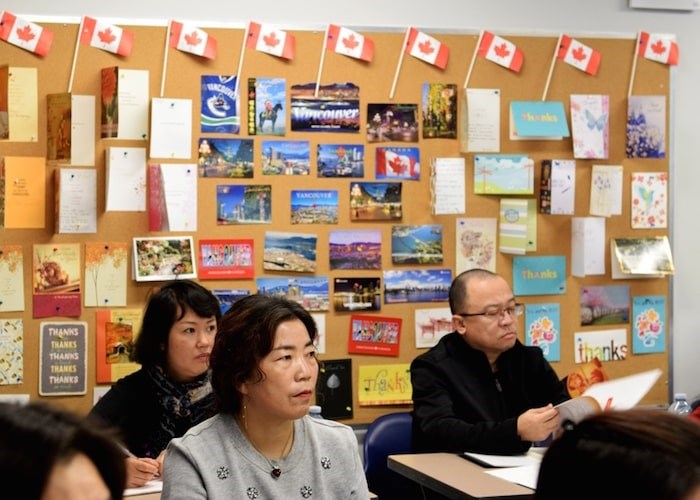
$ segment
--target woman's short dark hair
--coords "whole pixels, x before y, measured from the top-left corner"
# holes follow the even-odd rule
[[[136,339],[132,360],[146,367],[156,365],[164,366],[169,333],[173,325],[185,315],[188,308],[201,318],[215,317],[218,323],[221,318],[221,310],[219,301],[213,293],[196,282],[189,280],[176,280],[164,285],[150,295],[144,314],[140,331]]]
[[[254,293],[235,302],[222,318],[210,359],[210,366],[212,373],[212,387],[218,403],[218,410],[223,413],[239,414],[242,396],[237,387],[246,382],[265,379],[265,375],[259,368],[260,361],[272,351],[276,332],[279,325],[288,321],[299,320],[304,324],[312,342],[316,339],[317,329],[314,319],[302,306],[297,303],[284,298]]]
[[[683,500],[700,485],[700,425],[691,419],[655,409],[631,409],[622,411],[604,411],[571,426],[565,425],[566,431],[550,445],[541,463],[535,497],[536,500],[608,498]]]
[[[0,403],[0,481],[4,490],[22,492],[22,498],[41,498],[55,464],[69,460],[79,453],[86,455],[94,464],[110,492],[112,500],[122,499],[126,481],[126,463],[124,454],[111,432],[69,411],[40,402],[35,402],[25,405],[10,403]]]

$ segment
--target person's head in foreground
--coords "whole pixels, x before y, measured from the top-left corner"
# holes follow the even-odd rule
[[[257,294],[239,299],[222,319],[220,328],[211,357],[212,385],[220,412],[236,415],[243,428],[253,419],[293,420],[306,414],[312,399],[318,374],[318,364],[314,342],[317,335],[317,327],[312,317],[301,305],[283,298]]]
[[[655,409],[632,409],[621,411],[604,411],[574,424],[565,421],[563,434],[552,442],[545,454],[541,464],[535,496],[535,500],[574,499],[617,499],[628,498],[638,500],[700,500],[700,425],[691,419]]]
[[[62,409],[42,403],[31,403],[27,405],[0,403],[0,480],[3,490],[10,491],[22,498],[45,500],[121,500],[125,486],[126,474],[123,453],[109,433],[74,414]]]

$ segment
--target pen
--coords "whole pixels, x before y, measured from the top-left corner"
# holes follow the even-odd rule
[[[119,446],[124,454],[128,457],[137,458],[127,447],[121,444],[119,444]]]

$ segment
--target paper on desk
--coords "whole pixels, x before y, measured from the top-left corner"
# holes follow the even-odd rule
[[[468,452],[464,452],[464,455],[469,459],[481,465],[492,467],[517,467],[538,464],[541,462],[542,456],[543,455],[529,452],[525,454],[513,455],[499,455],[483,454]]]
[[[540,463],[538,462],[533,464],[520,466],[487,470],[484,472],[486,473],[513,483],[519,484],[532,489],[536,489],[537,482],[539,471]]]
[[[141,495],[149,493],[161,492],[163,488],[163,483],[161,479],[156,479],[149,481],[143,486],[136,488],[127,488],[124,492],[124,496],[132,496]]]

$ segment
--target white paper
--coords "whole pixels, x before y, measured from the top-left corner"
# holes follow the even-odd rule
[[[170,231],[197,231],[197,166],[193,164],[171,164],[169,165],[161,165],[161,174],[163,181],[163,188]]]
[[[146,212],[146,176],[147,168],[145,148],[132,148],[110,147],[105,149],[106,161],[106,171],[105,175],[106,183],[106,211],[129,211]]]
[[[485,473],[503,479],[512,483],[518,484],[532,489],[536,489],[537,481],[539,473],[540,463],[517,467],[503,468],[490,470],[486,470]]]
[[[575,179],[575,160],[562,160],[552,159],[551,182],[551,214],[558,215],[573,215],[574,213],[576,184]]]
[[[117,137],[121,139],[147,140],[148,136],[149,89],[149,70],[118,69],[118,71],[118,111],[119,115]]]
[[[587,275],[605,275],[605,252],[606,248],[605,239],[605,219],[600,217],[572,217],[571,262],[571,275],[578,277],[583,277]]]
[[[9,142],[38,142],[38,71],[36,67],[9,67],[8,82],[8,110]]]
[[[96,118],[95,109],[95,96],[71,95],[71,157],[70,161],[72,166],[95,166],[95,122]]]
[[[465,158],[437,158],[433,159],[431,185],[432,190],[433,212],[435,215],[446,214],[463,214],[466,210],[465,183]]]
[[[66,233],[96,233],[96,169],[85,169],[61,168],[59,172],[60,177],[59,184],[57,215],[57,232],[61,234]]]
[[[155,158],[184,159],[190,159],[192,155],[192,139],[191,135],[192,127],[192,100],[186,99],[154,98],[152,102],[152,111],[150,157]]]
[[[149,481],[143,486],[136,488],[126,488],[124,492],[124,497],[130,496],[145,495],[143,494],[161,492],[163,488],[163,484],[162,480],[158,479]]]
[[[476,89],[466,88],[468,121],[467,134],[467,152],[500,152],[500,105],[501,95],[499,89]]]

